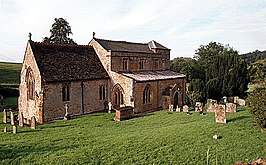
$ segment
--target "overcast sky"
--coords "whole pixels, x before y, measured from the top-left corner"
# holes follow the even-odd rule
[[[245,53],[256,50],[266,50],[266,0],[94,0],[0,0],[0,61],[5,61],[22,62],[28,37],[28,33],[32,32],[32,40],[41,42],[43,37],[50,36],[50,30],[55,18],[61,17],[66,19],[72,28],[73,35],[69,36],[79,44],[83,45],[88,44],[92,37],[92,33],[96,31],[96,37],[104,39],[146,43],[152,39],[171,49],[171,59],[178,57],[193,57],[196,49],[201,45],[205,45],[212,41],[228,44],[240,53]]]

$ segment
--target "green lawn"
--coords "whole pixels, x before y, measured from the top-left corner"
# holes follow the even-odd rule
[[[4,85],[18,85],[20,80],[19,81],[20,76],[20,72],[22,65],[21,63],[14,63],[4,62],[0,62],[0,86],[1,84]]]
[[[148,115],[121,122],[116,122],[112,120],[115,114],[101,113],[97,113],[80,116],[68,121],[59,120],[43,125],[38,125],[36,130],[32,130],[27,126],[22,128],[18,127],[18,134],[14,135],[11,132],[7,133],[0,132],[0,164],[107,164],[184,164],[199,165],[206,164],[206,156],[208,148],[209,150],[209,164],[217,164],[221,165],[233,164],[234,161],[240,161],[249,162],[254,159],[261,157],[266,157],[266,134],[253,125],[253,121],[250,115],[244,108],[240,108],[237,113],[232,114],[228,114],[227,119],[228,123],[224,124],[215,123],[214,117],[214,113],[209,113],[203,116],[195,113],[189,116],[184,113],[179,113],[167,114],[166,110],[148,114]],[[211,137],[217,132],[223,138],[216,140]],[[3,130],[4,126],[1,119],[0,129]],[[11,125],[7,128],[11,131]],[[0,116],[2,119],[2,112]]]

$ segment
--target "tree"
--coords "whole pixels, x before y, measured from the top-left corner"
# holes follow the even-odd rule
[[[191,81],[192,90],[202,93],[203,100],[208,99],[206,98],[219,99],[224,96],[238,96],[242,97],[245,96],[245,93],[248,88],[249,78],[248,74],[247,65],[244,60],[240,58],[238,52],[232,48],[228,45],[224,46],[221,43],[212,42],[205,46],[201,45],[196,51],[196,55],[193,58],[197,59],[196,64],[200,69],[201,73],[201,77],[197,77],[198,81]],[[200,91],[199,88],[199,83],[201,87],[202,86]]]
[[[65,19],[61,18],[55,18],[54,20],[55,22],[53,23],[51,28],[50,31],[51,34],[49,38],[48,37],[44,37],[43,40],[43,42],[56,43],[74,44],[76,44],[73,39],[72,39],[68,37],[71,33],[72,34],[71,28],[69,24]]]
[[[248,94],[247,103],[248,109],[249,111],[253,116],[258,126],[259,126],[264,129],[266,129],[266,80],[264,77],[264,81],[260,84],[259,85],[256,89]]]

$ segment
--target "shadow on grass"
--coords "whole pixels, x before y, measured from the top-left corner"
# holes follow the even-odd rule
[[[235,118],[229,119],[228,118],[227,122],[233,122],[239,120],[241,120],[247,118],[251,118],[248,116],[240,116]]]
[[[39,128],[41,129],[54,128],[67,127],[73,126],[70,124],[65,124],[63,125],[46,125],[42,127]]]
[[[140,114],[134,114],[132,118],[131,119],[143,117],[154,115],[155,114],[149,113],[144,113]]]

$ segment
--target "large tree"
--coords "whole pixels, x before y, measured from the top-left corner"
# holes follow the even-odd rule
[[[212,42],[207,45],[200,47],[196,52],[195,58],[198,59],[198,63],[202,66],[205,72],[205,79],[201,80],[205,83],[205,97],[208,98],[218,99],[224,96],[244,96],[245,92],[248,88],[249,79],[248,75],[247,64],[239,56],[238,52],[232,48],[227,45],[225,46],[219,43]]]
[[[50,30],[50,37],[47,37],[43,38],[43,42],[56,43],[72,44],[76,44],[72,38],[69,38],[69,35],[72,34],[71,28],[69,24],[65,19],[61,18],[55,18],[54,21],[55,21],[52,25],[51,29]]]

